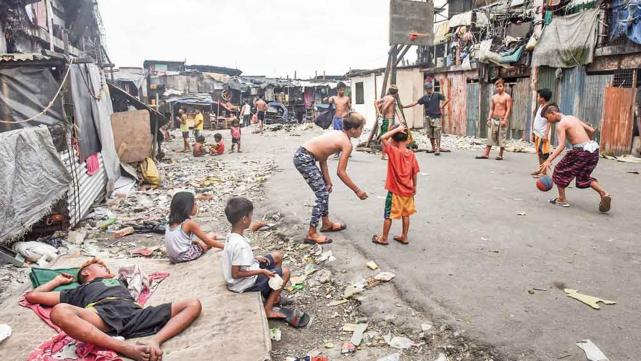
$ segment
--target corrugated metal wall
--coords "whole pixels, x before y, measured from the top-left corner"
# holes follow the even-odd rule
[[[494,93],[494,85],[490,83],[481,83],[481,92],[480,101],[481,99],[479,130],[479,137],[487,137],[487,123],[486,123],[489,113],[491,105],[491,100]]]
[[[558,99],[560,111],[565,114],[573,114],[575,115],[579,113],[581,106],[581,101],[584,89],[586,73],[583,67],[578,66],[576,67],[564,70],[562,78],[559,83],[559,90]]]
[[[631,148],[634,115],[633,111],[635,103],[636,92],[636,88],[625,88],[605,87],[605,93],[603,119],[600,144],[602,153],[610,155],[619,155],[629,153]]]
[[[577,114],[580,119],[590,124],[594,127],[598,129],[600,128],[603,115],[604,93],[607,86],[611,84],[613,78],[613,74],[599,74],[597,75],[587,75],[585,79],[585,84],[583,94],[581,100],[581,105]]]
[[[510,127],[512,131],[511,138],[522,138],[531,118],[531,99],[532,95],[530,89],[530,78],[519,78],[516,83],[512,88],[512,101],[513,99],[512,113],[510,121]]]
[[[476,136],[478,127],[477,126],[481,118],[479,113],[480,109],[479,103],[480,97],[480,87],[479,83],[467,83],[466,104],[467,117],[466,136]]]
[[[538,74],[537,89],[547,88],[551,90],[553,94],[552,99],[555,103],[558,99],[557,94],[557,81],[555,73],[555,69],[543,66],[538,68]]]
[[[66,151],[60,154],[62,160],[69,171],[73,178],[68,190],[67,203],[71,227],[75,226],[88,212],[95,201],[105,196],[105,192],[107,183],[107,177],[103,162],[102,154],[98,153],[100,168],[98,172],[92,176],[87,175],[86,162],[78,163],[78,158],[73,154],[73,163]]]

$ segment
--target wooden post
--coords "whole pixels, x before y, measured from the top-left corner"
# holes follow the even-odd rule
[[[391,71],[392,63],[393,57],[392,59],[392,54],[396,52],[396,46],[392,46],[389,52],[388,60],[386,68],[384,75],[382,87],[381,92],[381,99],[386,93],[387,83]],[[378,116],[376,119],[365,146],[369,147],[372,141],[378,130]]]

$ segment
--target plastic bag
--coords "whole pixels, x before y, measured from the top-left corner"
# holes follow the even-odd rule
[[[154,161],[150,158],[145,158],[141,165],[141,169],[142,175],[145,181],[150,184],[154,187],[159,187],[161,179],[157,168]]]
[[[333,106],[334,105],[330,105],[329,109],[325,111],[318,115],[314,121],[315,124],[324,129],[328,129],[331,124],[332,126],[333,119],[335,115],[335,110]]]

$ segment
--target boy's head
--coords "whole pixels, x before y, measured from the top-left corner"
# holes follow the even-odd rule
[[[358,138],[362,133],[366,120],[364,116],[359,113],[355,112],[349,112],[343,120],[343,128],[350,138]]]
[[[228,221],[234,226],[241,226],[242,229],[247,229],[251,225],[253,212],[253,205],[251,201],[245,198],[241,197],[235,197],[230,199],[229,199],[225,208],[225,214]]]
[[[233,127],[238,127],[239,125],[239,121],[238,119],[234,117],[233,121],[232,123]]]
[[[215,135],[214,133],[214,138],[217,143],[219,143],[222,139],[222,135],[220,133],[216,133]]]
[[[427,94],[431,94],[433,91],[433,84],[430,82],[426,83],[424,83],[424,89]]]
[[[97,278],[113,278],[114,276],[106,265],[100,258],[94,257],[81,265],[77,276],[79,284],[83,284],[91,281]]]
[[[393,133],[392,138],[393,140],[398,143],[403,143],[408,141],[409,137],[407,133],[408,132],[398,132],[394,134]],[[397,124],[390,129],[391,130],[398,128],[401,125]]]
[[[337,91],[340,96],[344,95],[346,87],[346,84],[342,82],[339,82],[337,86]]]
[[[168,220],[169,224],[180,224],[191,217],[197,213],[197,208],[194,194],[190,192],[186,191],[180,191],[175,194],[172,199],[170,206],[170,214]]]
[[[501,78],[499,78],[494,84],[497,91],[497,93],[501,94],[504,92],[505,88],[505,83],[503,79]]]
[[[205,137],[203,135],[199,135],[196,139],[197,144],[198,143],[203,144],[205,143]]]
[[[557,104],[555,103],[550,103],[543,108],[541,114],[548,122],[553,123],[560,121],[562,117],[562,114]]]
[[[542,89],[537,90],[537,100],[540,104],[544,104],[550,101],[552,97],[552,91],[546,88],[542,88]]]
[[[388,92],[390,95],[394,96],[398,94],[398,89],[397,85],[393,84],[392,84],[389,89]]]

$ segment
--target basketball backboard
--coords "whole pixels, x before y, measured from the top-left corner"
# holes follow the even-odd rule
[[[434,13],[432,0],[424,1],[400,0],[390,0],[390,32],[389,37],[390,45],[409,45],[430,46],[433,42],[433,25]]]

